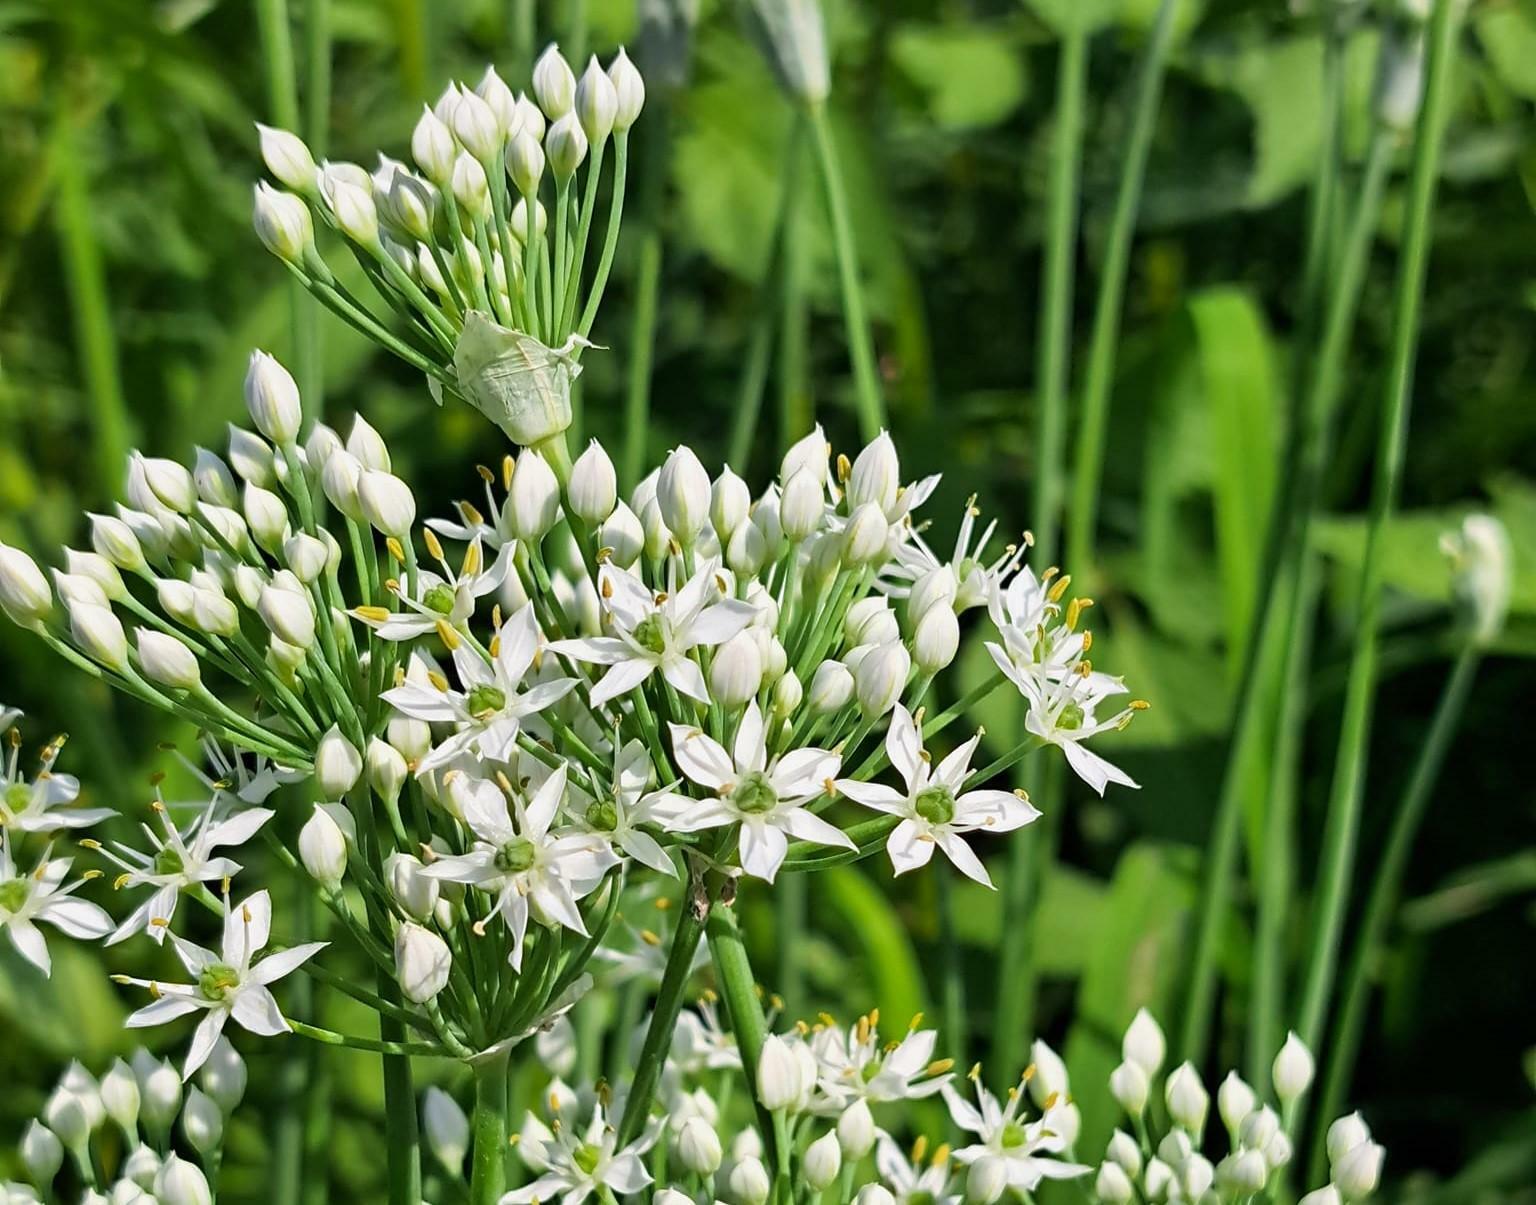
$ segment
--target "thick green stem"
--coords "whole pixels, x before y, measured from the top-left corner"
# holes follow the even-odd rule
[[[470,1194],[471,1205],[496,1205],[507,1188],[506,1156],[508,1147],[508,1055],[504,1052],[475,1064],[475,1094],[472,1119],[473,1149]]]
[[[694,884],[680,910],[661,984],[644,1040],[619,1130],[618,1145],[626,1145],[638,1137],[644,1128],[672,1039],[699,943],[704,932],[710,902],[701,884]]]
[[[861,435],[866,440],[872,440],[886,424],[886,412],[859,273],[856,248],[837,148],[824,103],[810,105],[809,117],[822,176],[833,233],[847,337],[855,375],[856,396]]]
[[[1068,512],[1067,563],[1076,574],[1087,574],[1094,563],[1095,533],[1112,386],[1115,372],[1125,283],[1152,137],[1159,108],[1162,85],[1180,0],[1161,0],[1156,20],[1142,62],[1132,107],[1132,122],[1122,160],[1121,177],[1107,237],[1090,341],[1074,473],[1072,504]]]
[[[783,1118],[764,1109],[760,1101],[757,1078],[760,1053],[767,1034],[766,1024],[750,962],[737,923],[733,906],[718,904],[711,910],[706,926],[707,937],[728,1019],[742,1058],[744,1076],[754,1103],[759,1130],[765,1144],[765,1164],[776,1168],[784,1141]]]
[[[1314,1051],[1322,1038],[1341,942],[1353,871],[1376,682],[1385,532],[1399,493],[1406,448],[1413,373],[1419,338],[1418,320],[1427,269],[1432,217],[1452,65],[1454,25],[1451,0],[1437,0],[1428,54],[1426,89],[1415,145],[1407,215],[1397,281],[1387,397],[1381,413],[1376,467],[1359,588],[1359,614],[1323,845],[1321,886],[1298,1032]]]
[[[1361,1043],[1374,975],[1389,925],[1396,910],[1406,866],[1429,799],[1462,716],[1480,658],[1479,649],[1469,646],[1461,652],[1448,678],[1407,787],[1399,803],[1375,877],[1350,964],[1343,979],[1340,993],[1343,1002],[1318,1096],[1320,1125],[1315,1128],[1309,1180],[1318,1183],[1326,1165],[1326,1123],[1341,1114]]]
[[[645,460],[649,430],[650,391],[657,318],[657,302],[663,249],[660,226],[661,200],[664,192],[668,154],[666,143],[670,115],[663,106],[647,142],[640,201],[640,239],[637,254],[634,308],[630,336],[630,361],[625,416],[625,438],[621,480],[629,486],[639,480]]]

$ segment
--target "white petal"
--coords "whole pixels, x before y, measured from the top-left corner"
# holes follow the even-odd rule
[[[129,1028],[153,1027],[178,1019],[183,1016],[199,1011],[199,1005],[187,996],[167,994],[162,996],[132,1013],[123,1023]]]
[[[613,665],[632,657],[632,650],[626,642],[616,637],[591,637],[553,641],[547,646],[549,650],[559,655],[582,662],[609,665]]]
[[[766,764],[766,747],[763,716],[755,699],[748,703],[737,730],[733,749],[735,765],[740,773],[761,772]]]
[[[663,673],[667,681],[680,693],[699,702],[707,704],[711,701],[702,671],[697,664],[685,656],[678,655],[668,658],[663,664]]]
[[[893,765],[902,776],[909,789],[913,790],[921,777],[923,763],[920,756],[922,744],[912,715],[902,704],[898,703],[894,706],[886,743],[888,754]]]
[[[276,1000],[266,987],[255,983],[247,983],[238,989],[234,997],[231,1013],[235,1021],[247,1031],[263,1036],[273,1036],[290,1031],[290,1027],[279,1011]]]
[[[591,690],[590,701],[594,708],[600,707],[611,700],[629,692],[647,679],[655,667],[653,662],[635,659],[614,663],[600,682]]]
[[[852,849],[857,848],[850,838],[840,829],[804,808],[792,808],[775,817],[776,821],[788,832],[799,839],[826,845],[832,845]]]
[[[51,959],[45,939],[39,930],[26,919],[12,919],[6,926],[9,937],[16,950],[46,976],[51,975]]]
[[[96,940],[112,932],[113,926],[108,914],[95,904],[68,896],[55,896],[44,903],[37,913],[37,918],[48,922],[70,937],[83,940]]]
[[[719,790],[733,783],[735,778],[735,768],[729,756],[720,744],[697,728],[687,728],[677,724],[669,724],[674,754],[679,767],[690,780],[711,790]]]
[[[786,855],[788,843],[784,831],[758,820],[749,820],[742,823],[739,842],[739,851],[742,868],[746,873],[769,882],[773,881]]]
[[[277,952],[261,960],[250,972],[247,981],[259,985],[268,985],[290,974],[326,946],[328,942],[310,942]]]
[[[916,823],[910,819],[902,821],[888,838],[887,851],[891,859],[895,874],[899,875],[925,866],[931,858],[935,843],[926,837]]]
[[[990,888],[993,884],[985,868],[963,839],[952,833],[937,835],[937,841],[955,867],[968,877],[981,884]]]
[[[727,599],[706,608],[688,625],[686,640],[689,646],[712,646],[720,644],[734,636],[751,624],[756,615],[757,608],[750,603],[733,599]]]
[[[195,1030],[183,1068],[183,1082],[187,1080],[200,1068],[210,1055],[219,1038],[229,1013],[224,1008],[215,1008],[208,1011]]]
[[[889,814],[905,815],[908,805],[908,799],[904,794],[885,784],[861,782],[847,779],[836,780],[836,786],[839,793],[864,806]]]

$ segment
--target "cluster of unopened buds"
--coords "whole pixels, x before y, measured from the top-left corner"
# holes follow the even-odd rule
[[[140,1048],[127,1060],[117,1059],[98,1079],[77,1062],[70,1065],[45,1103],[40,1116],[27,1124],[18,1146],[28,1183],[0,1183],[0,1198],[9,1205],[69,1199],[88,1205],[210,1205],[216,1193],[223,1156],[225,1124],[246,1093],[247,1069],[243,1059],[226,1040],[217,1042],[195,1084],[185,1085],[178,1069]],[[83,1195],[67,1196],[71,1186]]]

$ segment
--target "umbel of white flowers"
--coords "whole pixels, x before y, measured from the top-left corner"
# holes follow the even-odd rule
[[[646,99],[642,77],[621,48],[605,70],[593,56],[579,78],[552,44],[533,67],[533,98],[514,94],[492,66],[474,86],[452,83],[433,106],[425,107],[408,142],[416,170],[382,152],[375,171],[346,162],[316,162],[301,138],[288,131],[259,126],[262,157],[282,189],[256,184],[253,221],[259,238],[314,295],[346,321],[426,373],[436,393],[453,392],[479,408],[519,444],[536,444],[564,431],[571,421],[569,394],[607,282],[622,217],[630,133]],[[315,239],[316,223],[333,229],[353,247],[379,299],[403,320],[403,328],[341,287]],[[611,197],[593,267],[588,259],[604,161],[610,142],[615,153]],[[267,438],[280,437],[257,421]]]

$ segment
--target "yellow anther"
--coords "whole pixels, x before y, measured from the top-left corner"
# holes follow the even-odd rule
[[[398,563],[403,564],[406,562],[406,558],[403,546],[398,538],[391,536],[386,541],[386,548],[391,558]]]
[[[371,623],[383,623],[389,619],[390,613],[387,609],[377,606],[367,605],[355,608],[352,613],[358,619]]]
[[[640,931],[639,935],[642,941],[646,944],[653,947],[660,947],[662,940],[653,930],[646,929]]]
[[[924,1161],[924,1157],[927,1150],[928,1138],[924,1135],[919,1135],[912,1145],[911,1152],[911,1162],[914,1164],[919,1164]]]
[[[509,454],[504,456],[502,463],[502,477],[503,489],[509,490],[511,484],[515,466],[514,458]]]
[[[449,651],[456,650],[462,642],[458,632],[444,619],[438,619],[435,626],[438,636]]]
[[[1071,575],[1064,575],[1055,581],[1048,593],[1048,597],[1051,602],[1059,602],[1070,587]]]
[[[440,692],[446,693],[449,689],[449,683],[445,676],[439,671],[434,669],[427,672],[427,677],[430,684]]]
[[[495,476],[491,469],[484,465],[478,464],[474,467],[477,473],[487,484],[492,484],[495,480]]]
[[[462,517],[468,525],[478,526],[484,523],[484,516],[471,503],[464,501],[459,503],[459,509]]]
[[[430,555],[441,562],[444,558],[442,546],[435,532],[429,528],[423,530],[423,540]]]
[[[479,573],[482,561],[481,545],[477,541],[471,543],[466,550],[460,572],[461,576],[472,576]]]
[[[928,1065],[926,1069],[927,1074],[931,1076],[936,1076],[941,1075],[951,1070],[955,1064],[953,1058],[944,1058],[933,1062]]]

